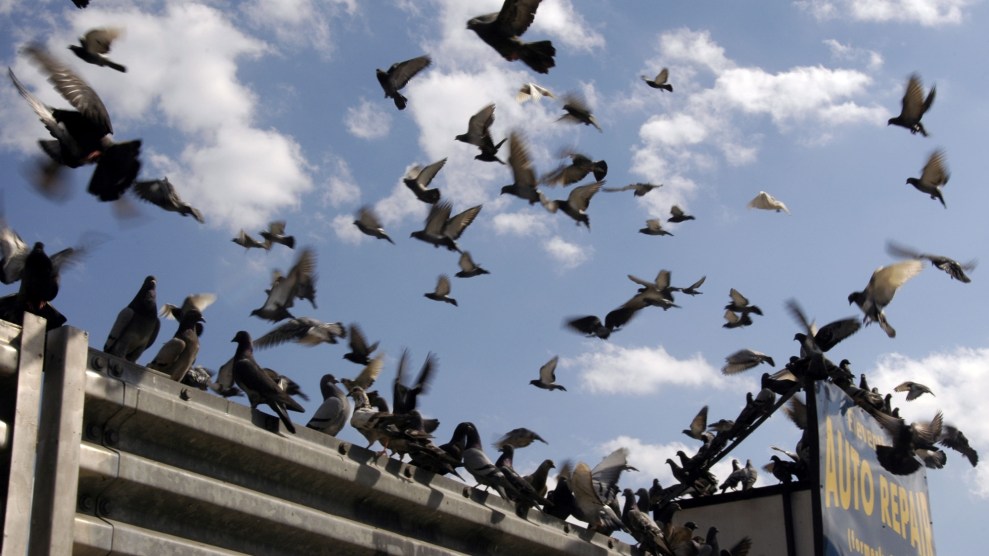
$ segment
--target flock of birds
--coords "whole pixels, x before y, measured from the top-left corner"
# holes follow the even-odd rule
[[[253,409],[264,403],[276,413],[289,433],[297,431],[288,413],[305,411],[295,397],[307,399],[297,383],[256,361],[254,351],[293,341],[305,345],[349,343],[344,358],[362,368],[353,378],[325,374],[319,384],[323,401],[308,420],[307,427],[335,436],[349,424],[373,444],[426,470],[460,477],[461,467],[480,485],[515,503],[520,517],[534,508],[563,519],[573,516],[603,534],[626,530],[644,551],[655,554],[747,555],[752,541],[743,537],[732,548],[720,549],[714,524],[701,536],[695,523],[674,523],[678,498],[753,488],[759,472],[752,462],[733,461],[732,473],[719,482],[709,469],[779,408],[807,434],[808,415],[799,394],[811,382],[824,379],[840,387],[890,433],[891,444],[877,446],[877,458],[893,474],[911,474],[922,465],[938,469],[946,463],[945,447],[959,451],[975,466],[979,458],[961,431],[945,423],[940,411],[931,421],[906,423],[892,404],[892,395],[868,386],[864,373],[857,380],[846,359],[835,365],[825,354],[862,327],[858,318],[845,318],[818,328],[793,299],[786,304],[798,327],[799,350],[779,372],[762,374],[760,392],[749,394],[739,415],[709,423],[705,405],[682,433],[702,443],[693,456],[679,451],[679,461],[667,460],[678,483],[664,488],[656,479],[651,489],[621,489],[618,480],[629,467],[627,449],[618,449],[593,468],[582,462],[561,464],[552,490],[547,479],[555,461],[545,459],[532,474],[522,475],[513,468],[514,452],[543,439],[530,429],[514,429],[494,444],[501,455],[493,462],[484,451],[477,427],[471,422],[458,423],[448,443],[433,443],[439,422],[419,412],[420,395],[426,394],[437,370],[436,358],[430,353],[412,385],[406,384],[408,352],[398,362],[390,403],[373,387],[384,366],[384,356],[356,324],[330,323],[291,314],[296,299],[316,306],[316,252],[303,246],[287,273],[276,272],[265,300],[251,315],[277,324],[255,340],[245,331],[236,332],[234,354],[216,373],[196,364],[206,308],[216,299],[212,294],[190,295],[181,306],[165,304],[159,313],[155,276],[147,276],[131,302],[121,310],[104,343],[104,352],[136,363],[157,342],[162,315],[178,322],[175,332],[145,365],[178,381],[226,396],[246,395]],[[34,97],[9,69],[10,80],[53,137],[39,142],[47,158],[36,180],[45,194],[56,194],[61,169],[95,165],[88,191],[102,201],[119,200],[128,190],[163,209],[203,221],[202,213],[181,200],[167,178],[139,181],[141,140],[114,142],[109,114],[96,92],[68,65],[35,44],[21,51],[42,70],[71,108],[52,108]],[[490,132],[496,106],[490,103],[469,119],[466,132],[455,139],[478,147],[477,161],[507,164],[497,155],[506,141],[513,182],[500,191],[552,212],[561,212],[589,229],[588,207],[599,191],[646,195],[661,185],[638,183],[616,188],[603,187],[608,164],[576,152],[565,153],[570,162],[537,177],[522,130],[496,142]],[[40,241],[30,246],[4,222],[0,226],[0,282],[19,285],[17,292],[0,299],[0,318],[19,324],[25,311],[45,317],[51,329],[67,321],[51,304],[58,293],[60,271],[85,254],[94,242],[48,255]],[[402,179],[413,195],[430,206],[423,228],[410,237],[459,254],[459,279],[487,274],[457,242],[483,208],[479,204],[456,213],[432,182],[447,160],[412,167]],[[520,37],[534,21],[540,0],[506,0],[499,12],[471,18],[466,26],[508,61],[520,60],[538,74],[554,68],[555,49],[550,41],[523,42]],[[865,325],[875,321],[890,338],[896,334],[883,312],[900,287],[922,270],[924,259],[962,283],[975,265],[889,243],[888,252],[905,260],[876,269],[864,289],[847,297],[862,310]],[[638,290],[602,319],[594,315],[568,317],[564,324],[578,333],[606,340],[645,308],[679,309],[673,295],[698,296],[706,275],[687,286],[672,286],[670,271],[663,269],[652,281],[629,275]],[[791,451],[780,448],[763,469],[782,482],[809,480],[813,466],[806,437]],[[383,93],[402,111],[409,102],[400,91],[432,62],[424,55],[376,71]],[[935,98],[935,87],[925,96],[918,76],[910,76],[899,115],[888,122],[926,136],[921,119]],[[81,60],[125,73],[126,68],[107,57],[117,29],[93,29],[70,48]],[[944,204],[942,189],[948,180],[943,151],[937,150],[910,185]],[[296,248],[282,220],[253,236],[243,229],[232,241],[248,249]],[[724,312],[724,328],[748,327],[762,310],[733,287]],[[745,348],[728,356],[721,372],[734,375],[765,364],[775,368],[773,357]],[[567,94],[559,120],[601,128],[584,100]],[[394,243],[369,205],[359,208],[353,224],[364,234]],[[566,391],[554,374],[559,357],[553,356],[530,383],[539,389]],[[449,276],[442,274],[426,298],[456,306]],[[790,213],[785,203],[762,191],[748,205],[753,208]],[[535,83],[525,83],[517,95],[520,102],[555,96]],[[572,186],[591,176],[594,181],[573,187],[565,199],[550,200],[539,187]],[[932,391],[922,384],[908,381],[895,388],[910,400]],[[655,78],[641,77],[649,87],[673,93],[666,67]],[[641,234],[670,235],[659,218],[648,220]],[[674,205],[667,222],[685,222],[695,218]]]

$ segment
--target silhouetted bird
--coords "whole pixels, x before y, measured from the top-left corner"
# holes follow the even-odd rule
[[[525,427],[518,427],[506,433],[497,441],[493,444],[496,449],[501,450],[502,447],[508,445],[517,449],[526,447],[536,441],[548,444],[539,434]]]
[[[917,74],[912,74],[909,78],[901,105],[901,111],[899,115],[888,120],[888,125],[895,125],[909,129],[912,134],[919,132],[924,136],[928,135],[921,121],[922,116],[928,111],[935,97],[936,87],[932,86],[925,100],[920,79]]]
[[[452,207],[447,201],[433,204],[428,215],[423,229],[411,233],[409,236],[431,244],[435,247],[443,246],[452,251],[461,251],[456,242],[467,228],[474,220],[481,209],[481,205],[474,206],[456,215],[451,217]]]
[[[675,288],[676,290],[687,295],[691,295],[692,296],[704,293],[697,290],[706,280],[706,276],[702,276],[702,278],[698,280],[689,286],[685,288]]]
[[[570,94],[564,97],[564,102],[563,109],[567,112],[557,120],[578,124],[582,124],[595,127],[599,132],[603,131],[584,100],[573,94]]]
[[[348,339],[350,351],[342,356],[344,359],[362,365],[368,365],[370,362],[370,356],[377,348],[380,342],[374,342],[372,345],[368,343],[361,328],[355,322],[349,325],[349,332]]]
[[[593,173],[595,180],[600,181],[606,177],[608,169],[606,161],[602,160],[594,161],[585,155],[575,152],[567,152],[566,154],[571,160],[571,164],[563,164],[542,178],[543,183],[551,185],[560,185],[567,186],[578,182],[584,179],[588,174]]]
[[[495,145],[490,134],[490,127],[494,120],[495,105],[491,103],[484,107],[469,119],[467,132],[456,136],[455,139],[478,147],[482,152],[474,157],[478,160],[503,162],[497,158],[497,153],[504,140]]]
[[[672,236],[674,235],[662,227],[661,219],[647,219],[645,227],[639,229],[639,233],[655,236]]]
[[[752,305],[747,298],[734,288],[731,288],[729,293],[731,302],[725,306],[725,309],[743,314],[755,313],[753,314],[763,315],[761,310],[757,305]]]
[[[435,188],[429,190],[428,186],[445,164],[447,159],[445,158],[423,168],[417,164],[411,167],[406,173],[403,178],[403,182],[415,195],[420,200],[426,203],[434,204],[439,200],[441,195],[439,190]]]
[[[723,325],[724,328],[737,328],[751,325],[753,322],[747,313],[737,314],[730,310],[726,310],[724,314],[724,318],[726,321]]]
[[[456,306],[458,305],[457,300],[449,296],[451,290],[448,276],[444,275],[439,275],[434,291],[425,293],[423,296],[435,301],[441,301]]]
[[[906,400],[911,401],[916,399],[925,393],[930,393],[933,397],[934,395],[930,388],[922,384],[911,381],[904,381],[893,389],[896,392],[907,392]]]
[[[941,191],[948,181],[950,176],[944,161],[944,152],[941,150],[936,150],[929,156],[928,160],[922,170],[920,178],[907,178],[906,183],[911,185],[919,191],[928,195],[933,199],[939,200],[944,207],[947,208]]]
[[[231,241],[246,248],[245,249],[257,248],[266,249],[271,246],[266,246],[266,244],[259,241],[249,235],[242,228],[237,237],[233,238]]]
[[[130,303],[120,311],[110,331],[104,346],[103,351],[109,354],[125,358],[134,363],[156,339],[160,328],[156,295],[156,281],[154,276],[148,276],[144,280],[140,289]]]
[[[183,201],[178,195],[168,178],[164,177],[160,179],[134,182],[133,191],[139,198],[155,205],[166,211],[175,212],[183,216],[191,216],[200,223],[204,223],[204,219],[200,211]]]
[[[961,264],[951,258],[939,255],[923,253],[914,250],[897,244],[893,242],[887,242],[887,252],[893,256],[906,258],[923,259],[930,261],[933,266],[945,272],[952,278],[960,281],[964,283],[968,283],[972,280],[967,276],[966,271],[972,271],[976,266],[976,261],[971,261],[965,264]]]
[[[462,269],[455,274],[456,277],[465,278],[473,277],[485,274],[489,274],[489,272],[475,263],[470,255],[468,251],[462,251],[457,265]]]
[[[909,475],[920,469],[921,463],[916,457],[918,450],[936,450],[935,444],[942,435],[943,415],[939,410],[930,422],[914,422],[908,425],[903,419],[881,412],[877,411],[871,413],[878,422],[889,434],[893,445],[886,445],[880,444],[876,446],[876,452],[877,458],[884,469],[896,475]]]
[[[509,164],[512,170],[514,180],[512,184],[503,186],[500,194],[510,194],[526,200],[532,205],[540,201],[540,194],[537,188],[537,181],[535,172],[524,137],[521,132],[511,131],[509,138]]]
[[[234,381],[248,396],[252,401],[252,408],[261,403],[267,404],[277,415],[288,431],[294,434],[296,430],[287,413],[287,409],[301,412],[305,410],[286,391],[279,387],[275,381],[254,359],[251,337],[248,332],[242,330],[237,332],[232,341],[237,343],[237,348],[233,359],[232,372]],[[255,404],[252,400],[259,400]]]
[[[555,371],[558,361],[558,356],[555,356],[539,368],[539,378],[531,380],[529,383],[539,388],[552,391],[557,389],[566,391],[565,387],[556,383]]]
[[[755,367],[762,363],[767,363],[771,366],[775,366],[773,358],[763,353],[749,349],[742,349],[726,357],[726,363],[721,370],[723,374],[735,374]]]
[[[647,85],[653,88],[665,90],[669,92],[673,91],[673,86],[667,83],[669,74],[668,68],[663,67],[654,79],[649,79],[647,76],[643,75],[641,77]]]
[[[568,327],[587,336],[595,336],[602,339],[607,339],[612,332],[612,329],[604,325],[598,317],[593,315],[566,319],[563,323]]]
[[[547,40],[526,43],[519,38],[533,23],[537,9],[541,0],[505,0],[499,12],[474,17],[467,22],[467,28],[475,32],[482,40],[493,48],[505,59],[509,61],[521,60],[536,72],[546,74],[555,64],[554,57],[556,52],[551,42]]]
[[[693,220],[696,218],[694,216],[686,214],[684,212],[678,205],[674,205],[670,208],[671,216],[667,221],[673,223],[678,223],[683,222],[689,220]]]
[[[400,110],[404,110],[407,104],[407,99],[399,92],[408,83],[411,78],[431,64],[431,58],[427,55],[392,64],[387,71],[376,69],[376,76],[384,92],[386,98],[392,98],[396,107]]]
[[[295,264],[284,277],[277,272],[271,286],[267,291],[268,295],[264,304],[259,308],[252,311],[250,315],[275,322],[287,318],[294,318],[287,309],[293,307],[295,299],[306,293],[303,288],[307,283],[311,284],[315,279],[316,260],[314,251],[307,247],[300,252]]]
[[[962,431],[951,425],[944,424],[942,428],[942,433],[938,440],[939,444],[957,451],[966,457],[970,462],[973,467],[977,465],[979,459],[977,451],[971,447],[967,438]]]
[[[286,226],[285,221],[273,221],[268,224],[268,229],[260,232],[260,236],[264,239],[266,249],[270,249],[273,244],[281,244],[291,249],[295,248],[295,240],[294,236],[284,234]]]
[[[113,41],[120,36],[121,30],[117,28],[97,28],[87,31],[79,40],[79,45],[72,45],[68,47],[77,56],[88,63],[111,68],[120,72],[126,72],[125,66],[114,62],[105,56],[110,50]]]
[[[586,212],[592,197],[601,189],[603,182],[597,182],[576,187],[571,192],[566,200],[547,200],[544,195],[540,192],[540,202],[549,212],[554,213],[560,210],[575,221],[577,225],[583,224],[590,230],[589,217]]]
[[[636,183],[617,188],[601,188],[607,192],[620,192],[632,190],[635,197],[641,197],[653,190],[662,187],[662,184]]]
[[[282,344],[286,342],[293,342],[310,347],[323,343],[336,344],[338,339],[346,337],[346,331],[341,323],[337,322],[329,323],[323,322],[306,316],[288,319],[252,342],[255,348],[262,349]]]

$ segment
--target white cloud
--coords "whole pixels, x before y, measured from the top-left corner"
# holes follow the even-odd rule
[[[726,57],[724,49],[715,43],[707,31],[694,31],[684,27],[661,34],[659,41],[659,47],[663,58],[667,63],[682,62],[692,65],[699,65],[714,73],[720,73],[735,66],[734,63]]]
[[[871,70],[877,70],[882,67],[884,60],[882,56],[879,52],[873,50],[857,48],[849,45],[844,44],[834,39],[828,39],[822,42],[830,49],[833,58],[837,60],[858,62],[862,61],[866,63],[867,68]]]
[[[333,174],[329,177],[323,197],[324,202],[328,202],[331,206],[336,207],[347,204],[353,204],[359,202],[361,197],[361,189],[354,181],[350,168],[347,162],[343,158],[334,157],[329,163],[331,167],[330,173]]]
[[[605,39],[601,34],[589,28],[585,20],[575,9],[571,0],[544,0],[539,6],[533,24],[524,36],[524,40],[529,41],[544,40],[539,38],[539,34],[543,31],[548,32],[555,41],[554,46],[561,43],[571,50],[582,50],[586,51],[605,47]]]
[[[325,56],[329,56],[333,50],[330,21],[342,9],[351,16],[357,11],[356,0],[280,0],[275,2],[264,0],[253,0],[242,8],[248,19],[255,27],[272,31],[280,43],[294,47],[311,46]]]
[[[961,23],[965,16],[965,10],[972,2],[968,0],[802,0],[795,3],[819,19],[825,20],[836,19],[849,19],[853,21],[878,22],[896,22],[915,23],[926,26],[936,26]]]
[[[655,393],[666,385],[694,387],[729,387],[731,382],[721,375],[720,371],[711,365],[699,354],[684,360],[680,360],[671,355],[662,347],[624,347],[609,343],[600,343],[598,349],[581,354],[573,358],[561,359],[560,364],[565,368],[575,367],[580,374],[584,387],[596,393],[645,395]]]
[[[418,200],[400,180],[388,196],[375,203],[374,209],[384,227],[394,226],[403,222],[408,219],[415,219],[424,220],[428,212],[425,204]]]
[[[337,237],[344,243],[354,245],[361,243],[367,236],[362,233],[353,223],[354,219],[353,216],[342,214],[334,217],[330,225]]]
[[[344,122],[349,132],[356,137],[369,140],[383,138],[390,132],[391,116],[388,111],[384,109],[385,105],[381,103],[374,103],[362,97],[359,104],[348,108],[344,118]]]
[[[926,395],[909,402],[905,402],[905,394],[894,393],[893,404],[899,406],[901,414],[907,421],[929,421],[939,409],[944,410],[944,422],[958,427],[967,436],[972,447],[984,454],[989,450],[989,408],[980,395],[989,390],[989,348],[972,349],[959,347],[951,351],[931,354],[920,359],[911,359],[899,354],[885,355],[878,360],[875,369],[866,373],[871,386],[878,387],[881,392],[891,392],[894,387],[904,381],[909,380],[924,384],[931,388],[935,396]],[[961,454],[949,450],[948,469],[939,472],[959,473],[967,477],[975,494],[989,499],[989,470],[984,465],[973,469]]]
[[[593,248],[576,244],[569,242],[558,236],[554,236],[544,241],[543,246],[544,250],[550,255],[552,259],[564,269],[571,269],[581,265],[589,260],[593,254]]]
[[[548,233],[549,229],[545,215],[530,211],[521,211],[511,213],[505,212],[497,214],[492,220],[497,235],[509,235],[531,237],[544,235]]]

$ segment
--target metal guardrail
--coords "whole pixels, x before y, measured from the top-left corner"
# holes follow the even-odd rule
[[[26,505],[8,495],[2,554],[395,554],[399,555],[496,554],[561,554],[588,555],[633,554],[633,547],[532,510],[525,520],[516,516],[512,505],[498,497],[392,459],[375,460],[370,451],[302,427],[296,435],[284,434],[276,417],[169,380],[168,376],[88,348],[86,333],[67,326],[49,333],[47,349],[38,349],[37,325],[43,346],[45,325],[26,318],[19,359],[18,411],[36,401],[37,458],[11,465],[9,488],[23,490],[21,472],[38,470]],[[10,454],[17,452],[17,442],[33,435],[19,420],[15,425]],[[43,395],[32,385],[44,364]],[[0,367],[6,357],[0,344]],[[29,390],[20,392],[22,379]]]

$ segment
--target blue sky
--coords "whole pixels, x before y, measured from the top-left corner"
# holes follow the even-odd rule
[[[441,419],[440,438],[463,420],[474,420],[486,442],[517,426],[530,426],[550,442],[520,451],[515,463],[528,471],[545,457],[596,462],[614,447],[627,446],[638,472],[622,477],[631,487],[672,480],[663,460],[695,442],[679,434],[702,404],[711,406],[711,419],[735,417],[762,371],[729,378],[719,374],[725,356],[743,347],[763,351],[781,362],[796,352],[795,325],[782,306],[792,296],[821,323],[860,313],[846,296],[865,287],[873,270],[894,261],[884,250],[887,239],[963,261],[986,260],[984,130],[989,118],[984,93],[989,75],[978,66],[988,12],[984,2],[960,0],[801,1],[753,9],[751,3],[543,0],[526,40],[551,39],[557,47],[556,67],[544,76],[502,59],[464,26],[468,18],[499,9],[498,0],[209,2],[93,0],[91,8],[77,11],[68,1],[0,2],[0,56],[48,104],[66,106],[17,48],[38,40],[85,77],[109,107],[117,139],[143,138],[142,178],[168,177],[184,199],[204,212],[205,225],[133,200],[141,216],[123,220],[84,191],[91,169],[72,171],[72,198],[56,204],[34,193],[24,176],[46,132],[12,86],[0,87],[0,148],[7,222],[29,243],[40,239],[51,251],[74,244],[91,229],[108,237],[81,265],[66,270],[56,306],[100,348],[115,317],[150,273],[158,277],[158,303],[179,303],[187,293],[214,292],[198,362],[215,369],[233,354],[237,329],[259,336],[272,326],[248,314],[263,303],[272,270],[289,268],[296,254],[284,248],[247,252],[229,241],[241,227],[255,233],[275,218],[318,255],[317,309],[297,303],[294,314],[359,325],[388,355],[381,388],[388,388],[400,351],[409,347],[415,366],[434,351],[440,370],[422,410]],[[938,408],[984,452],[989,448],[989,410],[976,395],[989,389],[989,337],[978,316],[989,297],[980,268],[966,285],[929,266],[901,290],[886,312],[899,334],[892,341],[873,325],[833,350],[884,391],[906,379],[927,383],[937,395],[911,402],[895,397],[907,418],[928,420]],[[539,175],[554,168],[567,147],[609,162],[608,187],[651,181],[664,186],[639,199],[627,193],[599,193],[590,204],[591,231],[498,191],[512,180],[508,167],[473,160],[474,148],[454,140],[477,110],[495,102],[494,140],[524,131]],[[491,275],[451,281],[458,308],[426,300],[439,275],[457,272],[457,255],[408,238],[428,211],[400,182],[407,168],[443,158],[448,161],[434,182],[457,211],[481,203],[484,209],[459,242]],[[928,473],[937,547],[947,555],[976,544],[975,531],[989,508],[989,475],[951,452],[947,469]],[[606,313],[636,293],[626,274],[652,279],[661,268],[670,270],[676,286],[707,276],[699,297],[676,297],[681,309],[643,311],[608,341],[584,338],[561,327],[564,317]],[[282,346],[257,352],[259,361],[296,379],[316,401],[321,374],[355,375],[360,369],[341,358],[345,346]],[[584,96],[604,130],[555,122],[563,112],[555,99],[517,104],[514,93],[526,81]],[[938,95],[924,122],[930,138],[885,125],[898,111],[907,77],[915,71]],[[125,29],[110,56],[129,67],[126,74],[84,64],[65,49],[88,29],[102,25]],[[408,83],[403,113],[383,97],[373,71],[425,53],[434,63]],[[936,148],[944,148],[952,179],[944,190],[947,209],[906,184]],[[738,458],[768,463],[771,444],[793,446],[799,434],[779,415],[735,451]],[[730,287],[742,292],[766,313],[748,328],[721,328]],[[351,222],[364,203],[375,208],[396,245],[362,236]],[[638,235],[647,218],[667,217],[676,203],[697,219],[669,227],[673,238]],[[554,354],[561,357],[556,376],[567,392],[537,390],[527,383]],[[787,204],[792,215],[747,209],[745,204],[763,189]],[[651,89],[641,81],[668,66],[674,93]],[[159,344],[174,332],[174,323],[165,322]],[[545,189],[549,198],[565,198],[565,189]],[[340,437],[364,443],[349,427]]]

